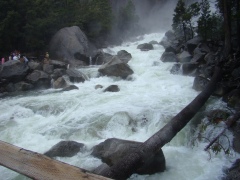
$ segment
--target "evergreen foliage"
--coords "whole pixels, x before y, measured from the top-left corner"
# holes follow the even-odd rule
[[[198,16],[200,8],[198,3],[194,3],[187,7],[184,0],[179,0],[175,9],[174,8],[173,21],[172,27],[178,37],[183,37],[183,40],[186,41],[194,36],[193,25],[193,18],[197,16]]]
[[[23,51],[40,51],[46,49],[51,37],[60,29],[64,27],[76,25],[80,27],[85,32],[89,38],[94,38],[108,34],[111,31],[113,20],[112,10],[108,0],[64,0],[60,1],[54,0],[23,0],[19,1],[9,0],[0,0],[0,52],[7,53],[16,49]]]
[[[222,38],[223,34],[222,21],[223,21],[221,17],[216,13],[211,13],[210,9],[210,5],[208,0],[202,0],[200,4],[201,10],[201,14],[198,20],[198,34],[205,40],[210,39],[214,40],[218,40]]]

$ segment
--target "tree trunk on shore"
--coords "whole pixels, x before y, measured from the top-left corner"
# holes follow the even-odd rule
[[[214,91],[216,86],[218,82],[221,78],[221,70],[217,67],[213,76],[211,80],[202,92],[188,105],[180,112],[168,123],[160,130],[143,143],[136,151],[126,156],[119,162],[115,164],[111,167],[104,170],[101,174],[102,176],[109,177],[115,179],[126,179],[132,175],[136,170],[138,168],[143,164],[143,160],[146,155],[145,151],[146,152],[150,152],[155,153],[167,143],[171,141],[178,132],[189,122],[205,103]]]

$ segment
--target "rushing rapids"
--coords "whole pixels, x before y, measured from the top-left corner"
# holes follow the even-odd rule
[[[191,101],[195,98],[198,93],[192,89],[193,77],[178,75],[174,75],[169,72],[174,63],[164,63],[159,60],[164,50],[162,46],[158,45],[154,45],[154,50],[148,51],[141,51],[137,49],[137,45],[154,40],[161,41],[164,33],[146,35],[133,42],[126,42],[121,46],[111,47],[102,50],[115,55],[120,50],[125,50],[132,54],[132,58],[128,63],[135,73],[125,80],[119,78],[107,77],[98,77],[98,70],[99,66],[92,66],[88,68],[78,69],[89,77],[89,80],[82,83],[74,84],[80,89],[66,92],[60,92],[53,89],[41,91],[0,99],[0,129],[1,133],[0,140],[16,145],[20,147],[41,153],[43,153],[62,140],[72,140],[86,144],[86,150],[70,158],[56,158],[59,160],[85,169],[92,170],[102,163],[100,160],[95,158],[90,155],[90,151],[93,146],[111,137],[143,142],[162,127],[175,115]],[[153,180],[157,179],[176,180],[193,180],[220,179],[226,166],[229,166],[233,158],[236,154],[226,155],[220,151],[217,155],[203,151],[208,142],[199,142],[192,146],[192,141],[196,136],[197,123],[190,123],[168,144],[163,147],[163,151],[165,155],[167,168],[165,172],[157,174],[144,176],[132,175],[131,179],[140,179]],[[26,178],[14,172],[3,167],[0,167],[1,179],[26,179]],[[211,98],[211,104],[206,106],[206,109],[224,108],[226,106],[219,99]],[[114,84],[120,88],[120,92],[102,92],[107,87]],[[103,86],[103,89],[96,89],[94,87],[99,84]],[[207,128],[206,133],[210,134],[213,129]],[[232,136],[228,131],[230,141]]]

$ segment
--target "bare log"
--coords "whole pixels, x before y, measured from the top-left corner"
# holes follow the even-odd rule
[[[23,149],[4,142],[0,140],[0,165],[6,167],[24,175],[30,178],[38,180],[52,180],[56,179],[61,180],[107,180],[109,179],[98,175],[92,174],[84,170],[79,168],[47,157],[41,154]]]
[[[218,82],[221,78],[221,72],[220,68],[215,68],[214,74],[211,80],[207,85],[203,91],[188,105],[180,112],[168,123],[160,130],[143,143],[136,151],[126,156],[119,162],[101,172],[101,175],[115,179],[126,179],[132,175],[136,170],[138,168],[143,164],[143,157],[146,156],[146,152],[154,154],[167,143],[171,141],[174,137],[193,117],[205,103],[214,91],[216,86]]]

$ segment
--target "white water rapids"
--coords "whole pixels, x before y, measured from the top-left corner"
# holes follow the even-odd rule
[[[125,43],[120,46],[104,49],[104,51],[114,55],[120,50],[125,50],[132,54],[132,58],[128,64],[133,69],[134,73],[129,80],[123,80],[119,78],[107,77],[98,77],[97,74],[98,67],[94,66],[89,68],[79,69],[91,78],[83,83],[74,84],[80,89],[66,92],[58,92],[52,89],[26,95],[21,95],[13,97],[7,97],[0,99],[0,140],[10,143],[23,148],[41,153],[43,153],[62,140],[71,140],[83,143],[90,149],[95,145],[109,138],[118,138],[143,142],[160,129],[174,116],[196,97],[198,94],[192,87],[194,78],[180,75],[174,75],[169,72],[174,63],[164,63],[159,60],[164,50],[162,46],[158,45],[154,45],[154,50],[148,51],[140,51],[136,45],[154,40],[161,41],[164,33],[146,35],[139,41]],[[194,136],[193,129],[197,128],[190,123],[169,143],[162,148],[166,159],[166,171],[152,175],[140,176],[134,175],[129,179],[140,180],[215,180],[220,179],[224,168],[230,164],[234,155],[228,156],[223,153],[213,154],[209,158],[209,153],[204,151],[204,147],[208,144],[205,142],[199,142],[197,146],[191,146],[190,143]],[[91,170],[101,164],[100,160],[90,156],[90,152],[86,151],[71,158],[56,158],[59,160],[86,169]],[[17,180],[26,178],[14,172],[3,167],[0,167],[0,179],[5,180]],[[219,108],[225,106],[220,100],[212,99],[212,104],[206,107],[210,109]],[[119,86],[120,92],[102,92],[105,88],[113,84]],[[97,84],[103,85],[103,89],[94,89]]]

